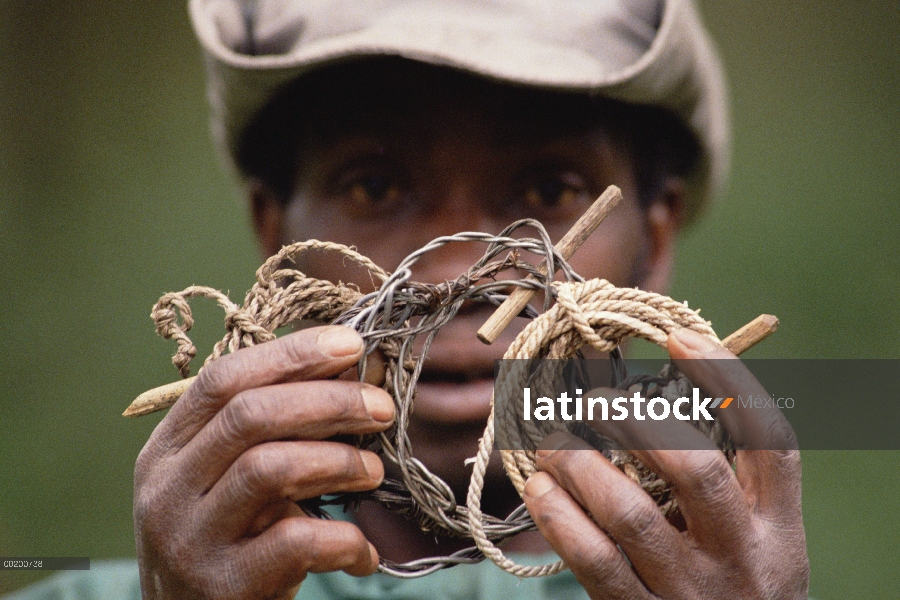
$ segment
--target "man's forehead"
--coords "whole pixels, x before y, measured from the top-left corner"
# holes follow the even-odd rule
[[[362,65],[345,65],[317,75],[307,85],[297,108],[304,116],[306,133],[320,139],[330,139],[347,135],[364,134],[386,137],[422,136],[427,137],[446,135],[448,131],[477,128],[481,134],[502,145],[555,139],[564,136],[584,134],[599,127],[610,107],[608,102],[583,96],[507,85],[444,68],[386,59]]]

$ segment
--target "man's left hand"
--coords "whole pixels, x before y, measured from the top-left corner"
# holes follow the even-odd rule
[[[721,452],[710,441],[706,450],[634,450],[634,455],[671,485],[686,524],[683,531],[667,521],[650,496],[597,451],[588,450],[584,441],[570,436],[558,450],[537,450],[537,471],[525,485],[525,503],[544,536],[565,561],[592,598],[716,598],[807,598],[809,569],[801,511],[800,458],[798,450],[741,450],[740,432],[759,432],[784,437],[788,448],[796,443],[790,426],[777,409],[735,411],[719,417],[738,445],[734,470]],[[746,368],[728,351],[690,330],[679,330],[668,337],[668,349],[677,366],[697,385],[711,394],[733,397],[755,385],[755,392],[766,394]]]

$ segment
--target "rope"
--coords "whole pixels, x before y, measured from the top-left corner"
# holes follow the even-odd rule
[[[393,274],[385,271],[350,247],[314,240],[287,245],[258,269],[255,282],[240,307],[213,288],[194,286],[160,297],[151,314],[159,334],[178,343],[173,362],[183,377],[189,377],[189,366],[197,351],[187,334],[194,324],[188,300],[199,296],[215,300],[224,309],[226,335],[215,345],[204,366],[227,352],[273,340],[277,328],[302,320],[348,325],[360,333],[367,347],[357,369],[362,379],[368,355],[379,350],[385,358],[385,387],[396,403],[396,424],[383,433],[357,437],[357,446],[372,450],[398,467],[400,479],[386,481],[376,490],[302,502],[301,506],[312,516],[330,518],[322,507],[333,504],[353,507],[363,500],[377,501],[392,511],[417,519],[422,528],[472,540],[476,545],[445,557],[436,557],[398,564],[383,560],[378,570],[399,577],[417,577],[457,564],[477,562],[487,557],[503,569],[522,578],[554,574],[566,568],[562,561],[542,566],[520,566],[506,557],[498,547],[516,534],[537,529],[523,504],[503,520],[480,511],[484,477],[494,442],[494,419],[514,420],[514,414],[495,415],[494,403],[476,455],[465,506],[457,503],[449,486],[415,457],[407,432],[423,361],[438,330],[455,316],[465,302],[485,302],[499,307],[513,287],[543,291],[545,300],[542,313],[528,305],[521,313],[532,320],[505,353],[504,358],[570,358],[587,346],[621,359],[616,347],[625,337],[641,337],[664,347],[668,332],[684,326],[716,339],[708,323],[685,305],[661,295],[635,289],[618,288],[603,279],[583,280],[555,249],[541,223],[527,219],[512,224],[497,235],[469,231],[438,238],[406,257]],[[483,257],[455,280],[433,285],[411,281],[411,268],[423,255],[454,242],[481,242],[487,246]],[[334,252],[365,270],[377,290],[364,294],[355,285],[312,278],[292,266],[305,252]],[[667,485],[632,456],[591,431],[595,445],[605,444],[604,451],[616,466],[647,490],[667,515],[677,509]],[[521,496],[526,479],[535,471],[533,449],[546,433],[533,428],[520,432],[522,445],[533,450],[501,451],[504,468]],[[679,393],[691,384],[672,369],[656,378],[632,378],[624,384],[654,385],[667,394]],[[540,256],[551,266],[548,276],[518,257],[522,251]],[[514,269],[524,274],[518,279],[495,279],[502,272]],[[516,229],[533,228],[537,237],[512,237]],[[714,426],[703,432],[724,439],[722,428]],[[421,355],[413,355],[414,344],[422,336]],[[564,281],[553,282],[553,272],[558,269]],[[497,379],[514,386],[515,377]]]

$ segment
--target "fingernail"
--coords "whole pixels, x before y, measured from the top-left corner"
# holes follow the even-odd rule
[[[361,389],[361,396],[367,412],[375,420],[382,423],[390,423],[394,418],[394,402],[385,390],[371,386],[363,386]]]
[[[361,338],[357,332],[350,328],[345,326],[330,326],[323,329],[317,338],[317,345],[323,353],[336,358],[348,356],[356,354],[361,351],[363,343]]]
[[[360,454],[364,467],[370,479],[380,483],[383,479],[384,468],[381,459],[375,454],[373,452],[363,451]]]
[[[535,454],[539,458],[548,458],[560,448],[567,447],[577,448],[581,440],[573,435],[563,432],[554,432],[546,437],[541,441]]]
[[[673,331],[671,335],[677,339],[681,344],[694,351],[699,353],[704,354],[720,349],[721,346],[709,338],[701,334],[686,328],[681,328]]]
[[[544,495],[556,486],[551,475],[541,472],[534,474],[527,480],[523,491],[528,497],[535,499]]]

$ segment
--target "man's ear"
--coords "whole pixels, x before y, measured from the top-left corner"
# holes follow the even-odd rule
[[[272,255],[279,251],[282,245],[281,234],[284,209],[282,199],[265,183],[257,179],[251,180],[247,189],[247,193],[250,203],[254,228],[259,246],[264,258]]]
[[[645,277],[639,286],[643,289],[663,293],[667,290],[671,279],[675,258],[675,249],[677,237],[683,223],[686,194],[686,188],[681,178],[668,178],[662,191],[646,210],[646,221],[648,245],[647,249]]]

